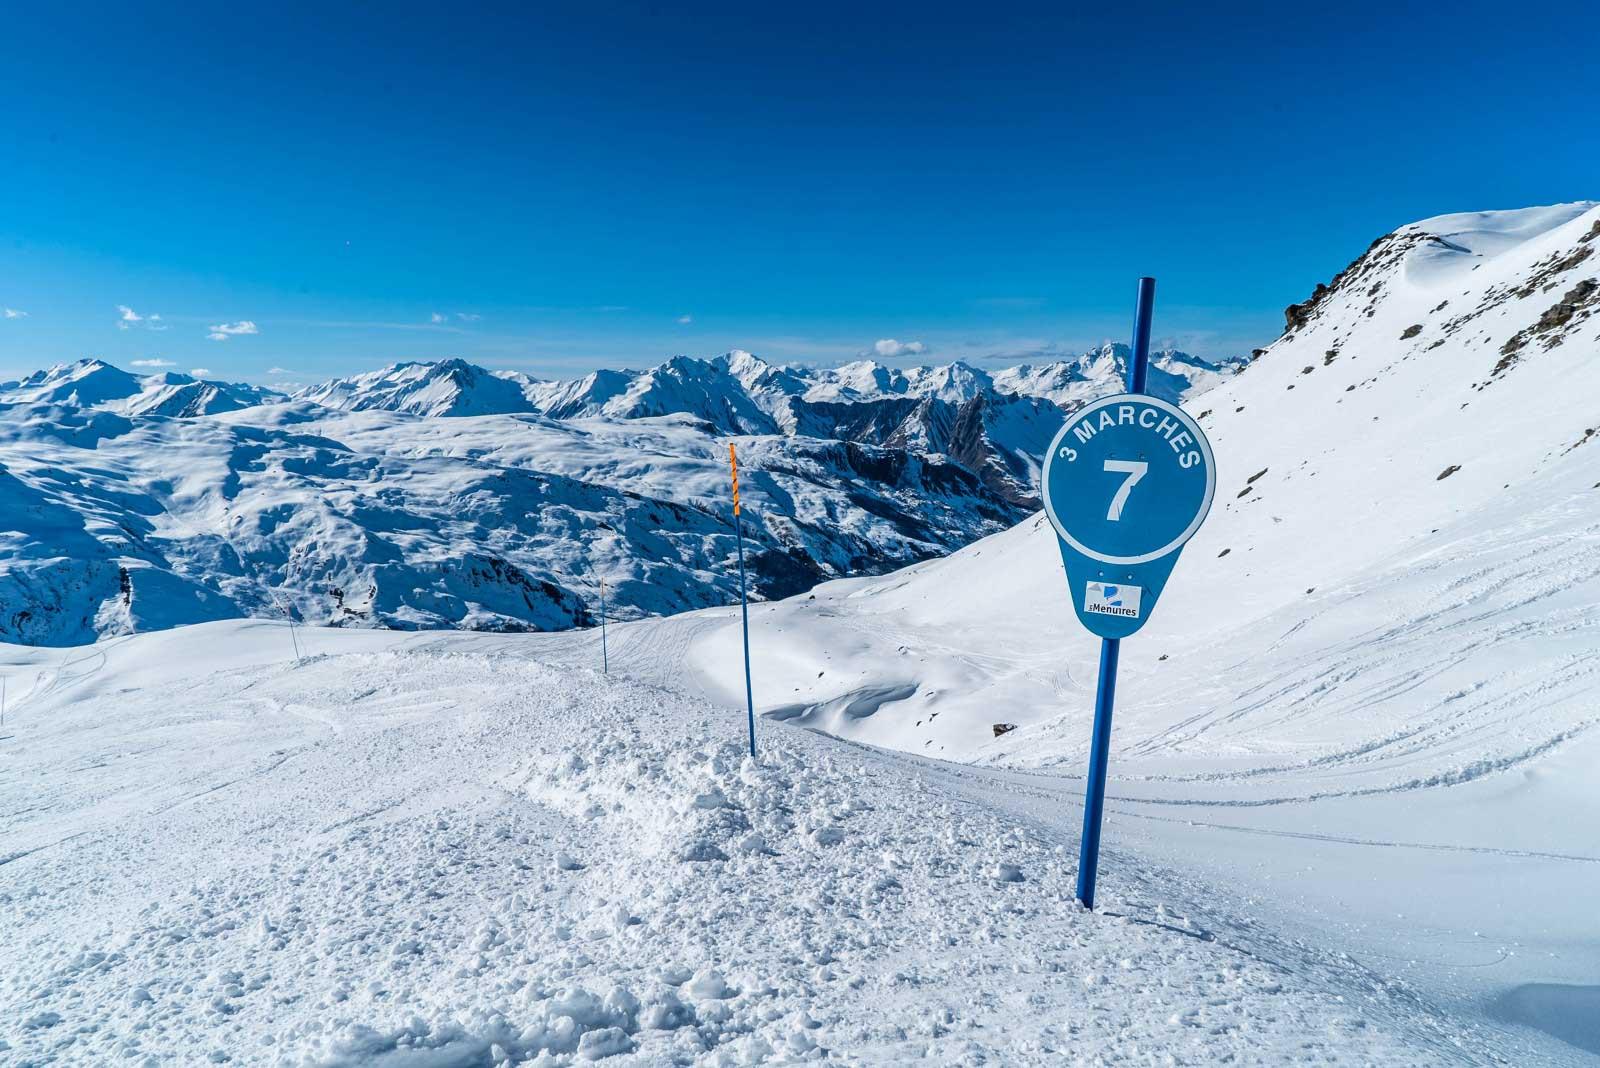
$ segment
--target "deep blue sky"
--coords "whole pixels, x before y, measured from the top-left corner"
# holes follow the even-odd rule
[[[1596,197],[1600,166],[1594,98],[1595,13],[1577,5],[1317,8],[1092,5],[646,5],[370,6],[322,5],[158,10],[126,5],[13,6],[0,37],[0,94],[7,101],[0,164],[0,307],[27,314],[0,318],[0,378],[85,354],[206,367],[220,377],[293,382],[445,354],[548,375],[742,347],[784,360],[841,361],[885,338],[923,342],[929,361],[1082,347],[1126,332],[1135,277],[1159,277],[1156,335],[1211,356],[1240,352],[1277,335],[1282,310],[1395,225],[1446,212]],[[213,327],[244,321],[257,330],[212,341]]]

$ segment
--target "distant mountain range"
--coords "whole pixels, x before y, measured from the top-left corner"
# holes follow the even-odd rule
[[[572,381],[542,381],[457,360],[403,364],[312,386],[293,395],[179,374],[140,377],[95,359],[50,367],[0,389],[0,556],[0,639],[49,644],[237,615],[291,616],[313,622],[371,626],[554,629],[593,623],[599,576],[607,578],[613,613],[626,617],[725,603],[735,593],[725,442],[736,440],[745,466],[751,582],[763,598],[793,594],[828,578],[883,571],[949,551],[1014,524],[1036,509],[1040,457],[1067,410],[1121,387],[1128,350],[1109,345],[1070,360],[991,372],[963,363],[903,370],[865,361],[830,370],[774,365],[740,350],[704,360],[681,355],[648,370],[602,370]],[[1153,391],[1174,399],[1207,387],[1238,369],[1164,351],[1151,371]]]

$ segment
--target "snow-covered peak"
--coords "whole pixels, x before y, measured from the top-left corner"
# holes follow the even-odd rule
[[[1582,201],[1564,204],[1515,210],[1459,213],[1439,216],[1400,228],[1394,236],[1405,239],[1408,248],[1404,260],[1406,282],[1424,289],[1459,285],[1460,276],[1498,257],[1512,255],[1526,243],[1540,240],[1591,212],[1600,202]]]
[[[1441,215],[1402,226],[1397,234],[1420,233],[1438,237],[1481,255],[1493,255],[1565,225],[1600,206],[1600,201],[1586,200],[1554,205],[1510,210],[1468,212]]]
[[[276,391],[246,384],[200,379],[183,373],[165,372],[142,377],[129,373],[95,357],[45,368],[17,382],[0,386],[0,404],[64,406],[68,408],[99,409],[132,416],[186,417],[232,410],[283,399]]]
[[[141,391],[141,381],[138,377],[96,358],[85,358],[77,361],[55,365],[0,388],[0,402],[14,404],[60,404],[81,407],[95,407],[134,396]]]
[[[1022,365],[996,372],[993,386],[1001,393],[1044,399],[1069,410],[1101,396],[1123,390],[1132,349],[1120,342],[1107,342],[1097,348],[1071,358],[1040,365]],[[1209,388],[1237,371],[1241,364],[1230,361],[1217,364],[1173,348],[1152,352],[1147,375],[1148,391],[1172,402]]]
[[[398,363],[373,372],[322,383],[298,392],[295,397],[338,409],[355,411],[379,409],[433,417],[528,412],[535,410],[521,383],[456,358],[435,363],[421,362]]]
[[[774,418],[757,404],[724,361],[709,361],[680,355],[633,378],[624,394],[606,403],[600,411],[610,418],[630,419],[682,414],[703,420],[715,431],[721,433],[770,433],[779,429]]]
[[[905,372],[910,392],[920,396],[931,397],[951,403],[962,403],[992,389],[995,382],[989,373],[960,361],[948,365],[911,368]]]
[[[787,366],[773,365],[744,350],[736,349],[716,358],[713,363],[723,367],[754,397],[758,398],[763,395],[773,398],[803,395],[810,384],[805,372]]]
[[[535,409],[554,419],[568,419],[600,416],[611,401],[625,395],[638,373],[634,371],[601,369],[575,380],[540,382],[525,391]]]
[[[885,396],[905,394],[910,387],[905,374],[897,369],[889,368],[871,360],[862,360],[846,364],[830,371],[819,370],[811,373],[812,384],[805,395],[805,400],[823,403],[877,398]]]
[[[1308,299],[1285,308],[1286,335],[1309,334],[1337,341],[1361,328],[1396,329],[1404,342],[1423,335],[1434,348],[1472,323],[1479,341],[1488,340],[1507,316],[1520,320],[1527,312],[1549,303],[1540,296],[1566,284],[1560,303],[1574,303],[1569,311],[1553,305],[1545,307],[1552,321],[1529,329],[1559,338],[1576,316],[1580,320],[1592,314],[1592,290],[1584,288],[1600,233],[1600,202],[1584,201],[1548,207],[1446,215],[1405,226],[1380,238],[1327,284],[1319,284]],[[1525,346],[1527,337],[1503,340],[1506,356]]]
[[[189,375],[174,373],[151,375],[142,380],[139,394],[107,406],[128,415],[141,416],[155,415],[182,418],[225,412],[283,400],[284,395],[276,391],[247,384],[198,379]]]

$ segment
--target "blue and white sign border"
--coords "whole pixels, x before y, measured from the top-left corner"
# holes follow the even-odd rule
[[[1065,422],[1052,441],[1041,474],[1042,495],[1047,516],[1061,539],[1085,557],[1110,565],[1129,565],[1145,563],[1162,558],[1180,549],[1196,532],[1207,517],[1215,493],[1216,469],[1210,443],[1194,419],[1176,405],[1148,394],[1121,393],[1098,400],[1072,414]],[[1068,530],[1057,515],[1049,492],[1051,468],[1071,428],[1096,411],[1120,403],[1136,403],[1157,408],[1176,418],[1190,433],[1202,453],[1206,478],[1204,497],[1193,519],[1186,529],[1168,544],[1145,554],[1128,557],[1113,556],[1096,551],[1078,541]]]

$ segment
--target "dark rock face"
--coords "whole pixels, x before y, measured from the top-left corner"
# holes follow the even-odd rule
[[[1317,285],[1310,298],[1285,309],[1285,334],[1291,333],[1309,323],[1316,316],[1328,296],[1348,288],[1364,286],[1372,278],[1417,245],[1428,243],[1449,244],[1436,236],[1418,231],[1390,233],[1375,240],[1364,253],[1340,271],[1330,283]],[[1369,315],[1383,285],[1381,278],[1366,289],[1365,294],[1369,299]]]
[[[1501,347],[1501,358],[1494,367],[1491,377],[1496,377],[1507,371],[1518,362],[1524,349],[1532,340],[1541,339],[1547,349],[1560,345],[1569,326],[1594,313],[1596,307],[1600,307],[1600,284],[1593,279],[1586,279],[1574,286],[1557,302],[1545,310],[1534,324],[1514,334]]]
[[[1331,291],[1331,287],[1324,283],[1318,283],[1311,297],[1302,302],[1285,307],[1285,333],[1292,332],[1309,323],[1312,313]]]

